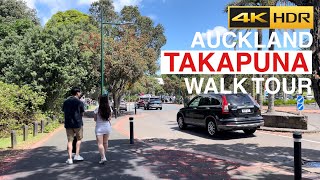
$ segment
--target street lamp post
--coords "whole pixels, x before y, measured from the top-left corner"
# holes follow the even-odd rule
[[[101,20],[100,18],[101,26],[101,95],[103,94],[104,80],[104,48],[103,33],[103,13],[102,8],[100,14],[101,18],[100,16]]]
[[[103,94],[104,86],[104,63],[105,65],[104,60],[104,43],[103,38],[104,40],[103,36],[104,38],[103,26],[104,24],[117,25],[130,25],[134,23],[132,22],[119,23],[109,22],[103,22],[103,11],[101,8],[100,17],[100,23],[101,27],[100,25],[101,31],[101,95]]]

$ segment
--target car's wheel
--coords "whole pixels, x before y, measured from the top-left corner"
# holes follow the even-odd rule
[[[250,135],[254,134],[256,130],[256,128],[252,129],[247,129],[243,130],[245,134]]]
[[[187,125],[184,123],[184,118],[181,116],[179,116],[177,121],[178,123],[179,129],[183,130],[184,129],[185,129]]]
[[[144,111],[145,110],[148,108],[144,107]]]
[[[209,120],[207,123],[207,131],[210,136],[213,136],[217,134],[217,128],[215,122],[213,120]]]
[[[162,110],[162,108],[159,109]]]

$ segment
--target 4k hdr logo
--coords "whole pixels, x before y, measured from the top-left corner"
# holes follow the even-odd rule
[[[313,6],[263,6],[259,7],[247,6],[228,6],[228,12],[229,28],[255,28],[286,29],[313,29],[313,18],[314,20],[313,11]]]

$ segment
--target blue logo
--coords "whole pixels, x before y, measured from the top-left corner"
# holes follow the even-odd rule
[[[305,110],[304,109],[304,104],[297,104],[297,107],[299,111]]]
[[[300,111],[304,110],[304,97],[302,95],[298,95],[297,98],[297,109]]]
[[[304,103],[304,97],[302,95],[298,95],[297,98],[297,103],[301,103],[299,104]]]

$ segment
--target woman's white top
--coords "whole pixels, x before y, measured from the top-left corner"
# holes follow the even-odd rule
[[[111,132],[111,125],[110,121],[104,119],[100,116],[98,112],[99,110],[99,105],[94,111],[94,112],[97,116],[95,131],[96,135],[101,135],[108,134],[108,136]]]

